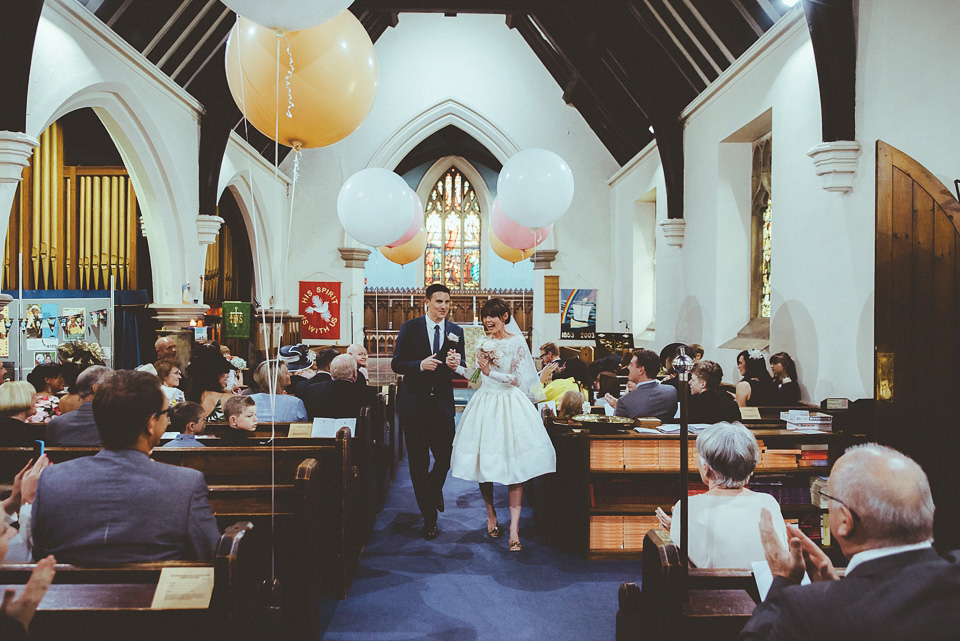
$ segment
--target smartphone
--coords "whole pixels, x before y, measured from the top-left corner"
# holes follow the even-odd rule
[[[45,442],[42,440],[35,440],[32,457],[34,462],[35,462],[44,454]]]

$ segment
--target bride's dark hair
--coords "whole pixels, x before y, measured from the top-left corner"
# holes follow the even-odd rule
[[[497,297],[488,300],[481,308],[481,319],[487,317],[493,317],[500,318],[505,314],[508,316],[504,323],[509,323],[511,316],[509,305],[504,299]]]

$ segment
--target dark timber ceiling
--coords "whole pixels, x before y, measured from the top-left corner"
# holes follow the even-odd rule
[[[374,41],[408,12],[504,14],[507,25],[517,30],[563,90],[564,101],[576,108],[619,163],[624,164],[654,138],[649,128],[667,125],[688,104],[789,9],[783,0],[517,0],[356,0],[351,7]],[[240,113],[230,108],[223,61],[226,39],[236,17],[219,0],[79,0],[101,20],[213,112]],[[243,127],[238,115],[236,130],[269,160],[274,161],[273,143],[251,127]],[[281,147],[281,159],[288,149]]]

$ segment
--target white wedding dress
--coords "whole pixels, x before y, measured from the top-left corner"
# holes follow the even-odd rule
[[[517,334],[500,340],[486,338],[482,344],[495,354],[496,365],[492,364],[489,376],[481,374],[482,384],[467,405],[462,415],[453,445],[451,471],[454,477],[470,481],[515,484],[556,471],[556,454],[538,411],[528,395],[529,390],[521,390],[521,380],[525,385],[528,378],[525,371],[530,355],[523,338]]]

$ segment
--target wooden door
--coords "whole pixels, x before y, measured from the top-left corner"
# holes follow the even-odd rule
[[[884,441],[916,458],[930,477],[937,509],[935,529],[937,547],[942,551],[960,547],[960,493],[957,489],[955,472],[960,462],[960,294],[960,263],[957,259],[959,238],[960,204],[947,187],[918,162],[882,141],[877,142],[877,203],[875,309],[876,397],[878,401],[878,426]]]

